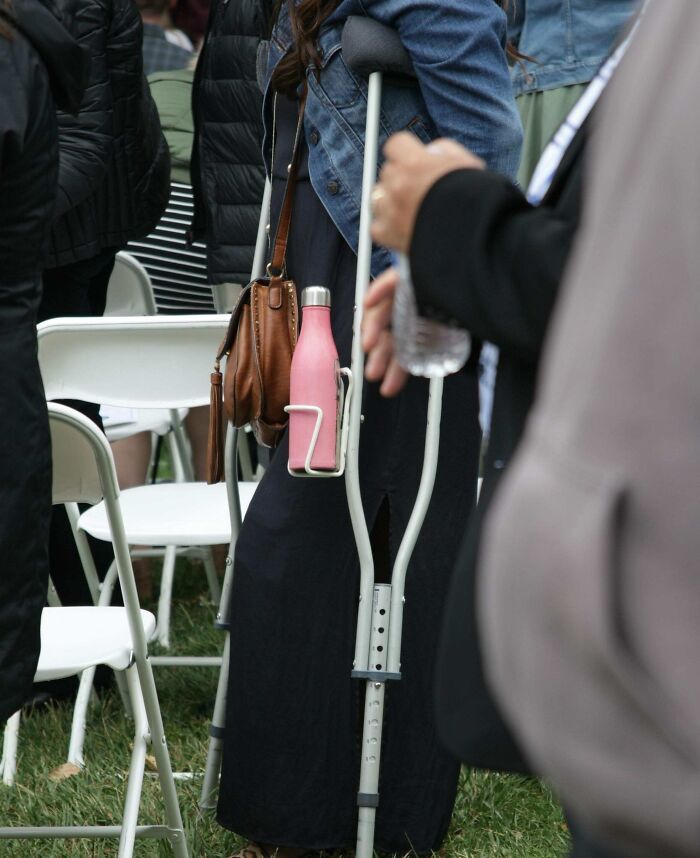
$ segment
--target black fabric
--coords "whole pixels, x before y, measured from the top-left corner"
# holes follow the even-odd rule
[[[88,51],[73,40],[64,25],[59,10],[48,0],[40,3],[35,0],[13,0],[12,9],[16,19],[16,24],[41,57],[47,71],[55,104],[61,109],[73,114],[77,113],[89,78],[90,59]]]
[[[2,192],[0,198],[0,279],[34,278],[41,270],[49,238],[50,216],[55,202],[57,175],[57,144],[55,109],[51,94],[51,77],[47,75],[46,63],[54,69],[69,65],[82,55],[75,42],[54,17],[32,0],[24,0],[17,11],[20,30],[13,41],[2,41],[2,86],[0,90],[0,165]],[[81,97],[81,76],[73,77],[69,73],[56,83],[59,90],[66,90],[69,101],[74,102]],[[22,34],[31,24],[34,28],[31,46]]]
[[[130,0],[65,0],[66,21],[74,35],[89,52],[91,60],[89,84],[77,118],[63,112],[58,113],[61,157],[56,221],[52,230],[49,268],[95,257],[103,248],[124,245],[129,239],[143,236],[154,228],[166,206],[169,192],[169,155],[166,142],[161,132],[157,111],[142,70],[142,26],[137,6]]]
[[[264,183],[264,171],[261,154],[262,132],[262,96],[258,87],[256,73],[256,56],[259,43],[268,26],[269,3],[264,0],[239,0],[235,2],[212,0],[207,35],[196,71],[193,98],[195,133],[191,171],[195,205],[193,232],[197,238],[206,239],[208,276],[211,283],[247,283],[250,277]]]
[[[0,722],[21,706],[29,693],[39,654],[41,612],[45,602],[48,579],[47,545],[51,498],[51,463],[47,413],[36,353],[36,315],[40,292],[41,250],[45,243],[56,194],[58,145],[55,112],[47,70],[35,49],[19,31],[11,41],[0,36],[0,367],[0,550],[2,561],[0,585]],[[56,40],[42,46],[56,64],[72,54],[75,45],[57,29]]]
[[[256,492],[237,543],[231,613],[232,627],[227,719],[218,818],[223,825],[256,841],[311,849],[353,847],[356,834],[356,797],[359,780],[362,683],[351,679],[359,585],[359,569],[343,480],[294,479],[287,472],[288,449],[286,435]],[[377,849],[394,853],[437,850],[450,824],[459,771],[458,763],[441,748],[435,732],[433,709],[434,666],[438,629],[446,591],[464,524],[473,508],[480,436],[477,415],[477,378],[474,369],[446,380],[441,443],[435,492],[408,571],[402,654],[403,680],[388,684],[376,834]],[[412,379],[402,395],[389,401],[379,396],[378,385],[365,385],[360,463],[364,507],[376,544],[383,533],[390,540],[378,559],[393,563],[416,496],[423,459],[428,384],[424,379]],[[288,270],[299,288],[321,283],[332,290],[332,328],[343,366],[350,362],[356,260],[306,179],[297,185],[288,252]],[[278,178],[273,185],[273,212],[279,212],[296,117],[283,115],[289,103],[280,98]]]
[[[482,524],[500,477],[517,447],[534,395],[537,368],[545,334],[580,219],[584,144],[588,133],[585,127],[573,142],[541,207],[533,209],[520,190],[498,174],[485,171],[457,171],[441,179],[429,192],[420,209],[411,248],[411,266],[418,305],[424,315],[456,323],[470,331],[473,336],[495,343],[500,350],[489,442],[485,460],[483,487],[478,511],[470,523],[459,556],[445,614],[438,667],[437,694],[438,725],[445,745],[468,765],[526,773],[530,768],[496,707],[483,675],[475,607],[478,550]]]

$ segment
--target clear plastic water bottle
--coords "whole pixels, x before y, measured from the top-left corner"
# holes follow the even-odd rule
[[[465,330],[421,317],[418,313],[408,258],[403,254],[395,254],[395,263],[399,272],[399,282],[395,293],[392,320],[392,331],[394,339],[395,355],[400,365],[414,376],[427,377],[443,377],[458,372],[465,364],[471,351],[471,337]]]

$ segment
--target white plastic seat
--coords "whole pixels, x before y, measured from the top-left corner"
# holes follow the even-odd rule
[[[136,545],[214,545],[228,543],[232,535],[225,483],[210,485],[204,483],[162,483],[151,486],[140,486],[125,490],[120,495],[120,505],[129,543]],[[97,539],[109,540],[109,528],[104,504],[99,503],[88,510],[80,517],[79,527]],[[238,483],[243,516],[251,501],[258,483],[250,483]]]
[[[100,411],[105,433],[110,442],[117,441],[141,432],[150,432],[156,435],[165,436],[173,429],[173,414],[170,410],[160,409],[137,410],[131,409],[113,409],[103,406]],[[179,413],[179,419],[180,425],[187,415],[187,409],[182,409]]]
[[[41,652],[35,676],[36,683],[75,675],[96,664],[103,664],[119,671],[127,670],[132,660],[134,646],[131,636],[127,615],[124,608],[81,606],[77,607],[48,607],[43,610],[41,620]],[[155,615],[142,609],[140,613],[146,640],[153,636],[156,624]]]

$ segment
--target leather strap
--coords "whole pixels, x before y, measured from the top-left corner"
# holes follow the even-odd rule
[[[298,121],[293,151],[280,215],[274,240],[272,258],[267,272],[274,278],[284,277],[286,253],[292,214],[295,189],[301,149],[301,135],[307,95],[307,88],[305,84],[300,101]]]

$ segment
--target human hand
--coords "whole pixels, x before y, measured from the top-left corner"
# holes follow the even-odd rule
[[[406,253],[409,249],[420,205],[432,186],[447,173],[460,169],[485,169],[485,163],[470,151],[456,142],[444,138],[425,146],[413,134],[402,132],[391,136],[384,148],[385,161],[380,174],[380,179],[372,194],[373,206],[372,238],[377,244]]]
[[[397,269],[390,268],[372,282],[364,301],[364,314],[362,328],[362,346],[368,357],[365,369],[365,377],[370,381],[382,381],[379,392],[386,397],[394,397],[404,388],[409,374],[399,365],[394,356],[394,343],[391,331],[391,321],[394,297],[399,277]]]

